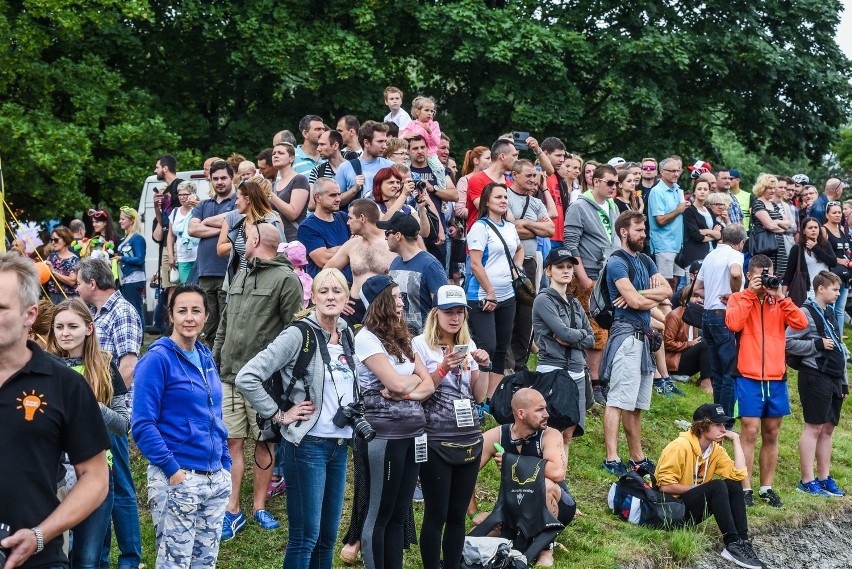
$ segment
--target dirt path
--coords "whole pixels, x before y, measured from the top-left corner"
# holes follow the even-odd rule
[[[782,529],[777,531],[756,536],[753,541],[755,549],[767,568],[776,569],[816,568],[823,569],[846,569],[852,567],[852,509],[846,507],[844,511],[831,514],[799,527]],[[709,554],[694,566],[695,569],[729,569],[735,565],[723,559],[717,552]]]

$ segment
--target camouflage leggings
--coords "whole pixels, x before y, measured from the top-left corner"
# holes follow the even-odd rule
[[[219,548],[222,526],[226,504],[231,491],[230,473],[223,469],[210,476],[186,472],[186,480],[174,486],[170,486],[164,473],[159,467],[148,466],[148,502],[156,532],[157,554],[156,568],[161,569],[215,568]]]

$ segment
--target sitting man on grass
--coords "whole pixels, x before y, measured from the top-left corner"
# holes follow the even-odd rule
[[[498,426],[484,433],[483,448],[480,465],[480,470],[493,458],[498,467],[502,468],[503,451],[523,456],[530,456],[546,459],[544,470],[547,509],[561,523],[566,526],[573,520],[576,512],[576,504],[566,485],[565,476],[567,462],[561,432],[547,426],[548,416],[546,403],[543,396],[538,391],[528,388],[522,388],[515,393],[512,399],[513,423]],[[468,515],[473,518],[474,524],[479,524],[487,518],[488,512],[478,512],[475,498],[472,497]],[[538,556],[536,563],[541,566],[553,566],[553,549],[545,549]],[[500,445],[500,451],[494,444]]]

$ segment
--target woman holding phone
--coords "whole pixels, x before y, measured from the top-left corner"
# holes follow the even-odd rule
[[[488,371],[489,357],[487,351],[477,348],[470,336],[467,324],[467,306],[464,290],[456,285],[444,285],[438,289],[435,306],[427,316],[423,333],[412,340],[413,349],[425,365],[436,388],[434,394],[423,402],[429,453],[427,461],[422,464],[420,476],[425,508],[420,541],[421,558],[425,569],[458,569],[464,543],[466,502],[473,493],[478,474],[483,441],[477,413],[473,409],[473,403],[484,399],[488,378],[480,379],[480,370]]]

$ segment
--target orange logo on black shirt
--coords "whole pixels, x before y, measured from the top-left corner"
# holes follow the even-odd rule
[[[37,391],[33,390],[28,396],[26,392],[22,392],[23,397],[15,399],[22,404],[15,408],[18,409],[24,409],[24,417],[26,421],[33,421],[36,412],[44,413],[42,407],[47,406],[47,402],[43,401],[44,394],[35,395]]]

